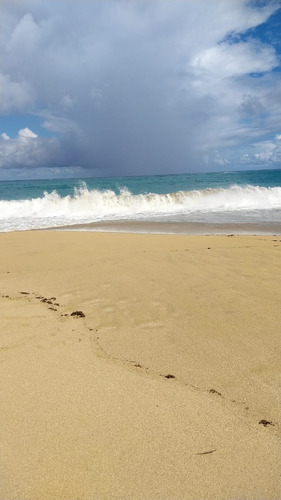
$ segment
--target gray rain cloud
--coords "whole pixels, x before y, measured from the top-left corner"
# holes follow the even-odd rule
[[[248,165],[252,161],[267,164],[268,157],[274,162],[280,152],[279,128],[278,74],[271,71],[280,63],[274,47],[254,37],[243,38],[241,34],[265,22],[280,6],[280,2],[250,3],[245,0],[108,0],[86,1],[62,0],[55,2],[36,0],[11,1],[1,0],[1,100],[2,126],[0,168],[5,169],[26,169],[34,176],[37,169],[55,168],[58,176],[68,171],[89,175],[122,175],[172,173],[211,170]],[[6,135],[5,118],[11,114],[34,115],[40,118],[42,129],[30,130],[28,124],[11,139]],[[270,134],[276,139],[268,140]],[[47,137],[41,131],[48,131]]]

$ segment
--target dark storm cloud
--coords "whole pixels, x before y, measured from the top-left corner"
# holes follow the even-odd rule
[[[2,168],[39,167],[79,167],[110,175],[184,172],[222,167],[231,161],[234,147],[239,148],[243,133],[243,144],[257,140],[257,121],[265,109],[269,110],[267,119],[259,130],[259,136],[272,132],[276,113],[275,76],[269,72],[279,63],[274,49],[258,40],[227,42],[225,37],[231,33],[240,33],[265,21],[278,7],[278,2],[268,2],[260,8],[242,0],[192,0],[188,1],[142,0],[104,0],[76,2],[72,0],[54,2],[26,1],[3,1],[1,7],[2,38],[1,99],[2,113],[33,113],[41,117],[43,126],[54,138],[2,138]],[[253,72],[260,73],[259,86],[247,75]]]

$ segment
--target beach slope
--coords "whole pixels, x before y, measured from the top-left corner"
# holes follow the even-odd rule
[[[276,500],[281,496],[280,473],[280,457],[281,261],[281,238],[274,236],[197,236],[116,234],[76,232],[34,231],[0,234],[1,313],[0,318],[0,496],[1,500],[62,500],[153,499]]]

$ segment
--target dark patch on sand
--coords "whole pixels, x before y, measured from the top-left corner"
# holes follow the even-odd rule
[[[263,425],[265,427],[269,425],[274,426],[274,424],[270,421],[268,421],[264,419],[263,419],[259,421],[259,424]]]
[[[222,394],[216,390],[214,389],[210,389],[209,392],[213,394],[218,394],[216,395],[222,396]]]
[[[75,311],[71,313],[71,316],[73,317],[80,318],[78,317],[84,318],[85,316],[85,314],[81,311]]]
[[[50,299],[44,298],[40,300],[42,301],[40,302],[46,303],[52,305],[53,303]]]
[[[216,450],[215,448],[214,450],[212,450],[204,452],[196,453],[196,455],[206,455],[214,453]]]

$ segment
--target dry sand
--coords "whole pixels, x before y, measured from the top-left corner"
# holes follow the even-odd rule
[[[27,232],[0,234],[0,274],[1,278],[0,311],[0,450],[0,500],[101,500],[106,499],[197,500],[258,500],[281,499],[280,450],[281,238],[272,236],[211,236],[139,235],[57,232]],[[83,310],[85,318],[70,317],[72,311]]]

